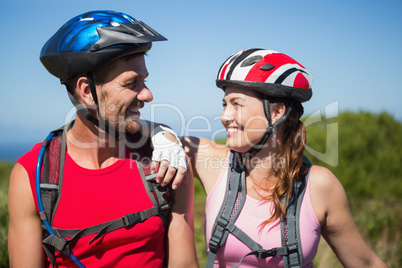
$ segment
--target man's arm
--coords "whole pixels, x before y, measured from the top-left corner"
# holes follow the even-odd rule
[[[172,218],[169,226],[168,233],[167,249],[168,265],[170,267],[181,267],[185,268],[190,267],[198,267],[198,265],[195,248],[194,235],[193,209],[194,199],[194,193],[193,176],[190,168],[187,173],[188,178],[188,182],[184,184],[176,190],[175,197],[172,209]]]
[[[10,178],[8,198],[9,218],[8,243],[8,247],[10,263],[10,267],[42,267],[43,254],[42,245],[42,239],[41,221],[35,207],[34,201],[31,190],[28,175],[23,166],[18,163],[14,166]]]
[[[155,171],[159,168],[156,179],[157,182],[164,186],[173,180],[173,184],[172,185],[173,189],[177,189],[181,183],[186,181],[186,168],[181,165],[186,164],[186,157],[184,151],[181,146],[180,141],[175,133],[166,125],[145,120],[141,120],[141,132],[143,136],[151,138],[154,149],[151,166],[151,171]],[[161,127],[169,129],[172,133],[163,130]],[[161,141],[161,144],[155,144],[155,140]],[[155,139],[156,133],[159,133],[159,138]],[[167,141],[170,144],[166,144]],[[168,159],[170,160],[163,160]]]

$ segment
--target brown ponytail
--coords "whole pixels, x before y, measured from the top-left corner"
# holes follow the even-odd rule
[[[272,216],[261,224],[263,226],[278,219],[281,219],[286,216],[286,210],[292,190],[294,180],[299,178],[300,175],[304,175],[307,171],[307,166],[303,165],[302,158],[306,141],[306,133],[304,125],[299,119],[302,113],[302,107],[300,103],[294,103],[295,109],[293,109],[290,115],[281,125],[283,131],[282,144],[278,154],[275,158],[275,163],[273,166],[275,176],[278,177],[278,181],[275,186],[271,195],[264,198],[264,199],[272,201],[274,205],[274,210]],[[286,193],[286,203],[284,207],[281,201]],[[276,104],[272,103],[272,107],[274,110]]]

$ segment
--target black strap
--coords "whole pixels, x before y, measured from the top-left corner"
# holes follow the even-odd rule
[[[120,229],[124,227],[130,227],[135,225],[138,223],[143,222],[150,217],[158,215],[159,213],[158,207],[152,207],[152,208],[132,214],[127,215],[119,219],[113,221],[109,224],[100,230],[98,234],[93,238],[89,241],[89,245],[104,235],[110,232]]]
[[[69,255],[69,244],[73,241],[87,235],[98,234],[88,242],[90,244],[97,240],[106,234],[119,229],[127,227],[132,227],[138,223],[142,222],[151,217],[159,214],[157,208],[153,207],[153,208],[135,213],[133,214],[129,214],[119,219],[114,220],[109,222],[100,224],[83,229],[63,229],[53,228],[55,232],[58,236],[53,235],[49,235],[42,241],[46,254],[48,255],[50,262],[54,265],[55,258],[54,251],[55,250],[64,254]],[[64,236],[72,238],[69,239],[65,239]]]
[[[280,117],[277,121],[272,124],[269,98],[267,95],[263,95],[263,99],[262,100],[264,109],[264,113],[268,121],[268,125],[263,137],[262,138],[259,142],[252,147],[249,151],[244,154],[245,158],[248,159],[252,158],[257,153],[260,151],[268,140],[271,134],[275,133],[276,128],[288,118],[294,107],[293,102],[290,102],[286,109],[285,114]]]
[[[95,104],[99,119],[91,115],[85,107],[68,91],[67,92],[70,99],[70,100],[73,104],[77,110],[77,112],[81,113],[86,119],[94,125],[105,131],[106,133],[113,134],[116,139],[120,139],[120,134],[124,134],[119,132],[115,130],[115,128],[105,122],[104,118],[101,115],[99,108],[98,100],[95,86],[92,73],[88,72],[87,75],[89,86]]]
[[[302,267],[303,263],[303,258],[302,245],[300,235],[300,211],[301,203],[305,193],[306,187],[311,165],[310,161],[303,155],[303,162],[308,166],[308,170],[307,174],[294,181],[292,195],[289,200],[287,211],[287,216],[285,220],[281,222],[282,242],[282,246],[289,246],[289,253],[283,256],[284,268],[293,268]],[[286,195],[281,202],[285,205],[286,199]],[[285,222],[287,224],[285,227]]]
[[[81,113],[85,118],[93,124],[97,126],[99,125],[99,120],[91,115],[81,103],[69,92],[67,92],[70,99],[70,100],[73,104],[77,110],[77,112]]]
[[[245,257],[253,255],[257,257],[259,259],[264,259],[268,257],[283,256],[287,254],[288,254],[288,248],[286,247],[277,247],[279,248],[274,248],[269,250],[261,249],[253,251],[249,253],[242,257],[238,264],[235,266],[233,267],[235,268],[239,267]]]
[[[244,204],[246,195],[245,170],[243,163],[239,161],[239,153],[232,151],[230,157],[228,177],[225,198],[215,221],[215,222],[209,243],[209,254],[208,252],[206,267],[212,267],[216,257],[217,249],[223,245],[226,241],[230,231],[235,229],[234,223]],[[238,209],[232,213],[236,202],[238,199],[240,193],[240,203]]]

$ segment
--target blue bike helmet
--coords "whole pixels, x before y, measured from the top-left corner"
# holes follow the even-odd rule
[[[71,78],[78,73],[92,71],[104,66],[117,58],[130,54],[138,52],[147,52],[151,47],[153,41],[162,41],[167,39],[145,24],[126,14],[112,11],[92,11],[77,16],[73,18],[66,23],[46,42],[41,51],[40,55],[40,59],[42,63],[49,72],[64,82]]]
[[[144,23],[126,14],[118,12],[102,10],[103,11],[92,11],[76,16],[63,25],[45,44],[42,49],[40,55],[40,59],[42,63],[49,72],[60,79],[62,83],[68,86],[66,82],[73,78],[75,74],[86,73],[92,95],[98,111],[99,119],[92,116],[78,100],[74,96],[68,87],[67,93],[70,99],[79,112],[88,120],[95,125],[107,132],[114,129],[114,134],[118,137],[118,133],[113,127],[106,124],[99,111],[98,100],[93,79],[92,72],[106,65],[116,59],[131,54],[142,52],[146,52],[151,49],[152,42],[168,40]]]

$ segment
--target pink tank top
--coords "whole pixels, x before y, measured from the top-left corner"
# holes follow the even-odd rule
[[[259,201],[247,195],[243,208],[234,224],[265,249],[269,249],[281,246],[281,237],[280,224],[270,223],[262,229],[258,226],[271,216],[272,203]],[[312,206],[310,196],[310,184],[308,179],[306,191],[301,204],[300,223],[300,232],[303,255],[303,267],[313,268],[313,260],[316,254],[321,234],[321,228]],[[219,211],[224,198],[227,181],[228,166],[223,168],[215,185],[207,197],[206,204],[206,224],[205,228],[207,249],[216,217]],[[252,251],[250,248],[230,233],[224,246],[218,249],[214,267],[232,267],[238,264],[243,256]],[[284,267],[282,256],[270,257],[263,259],[259,259],[255,256],[248,256],[243,259],[241,267]]]

